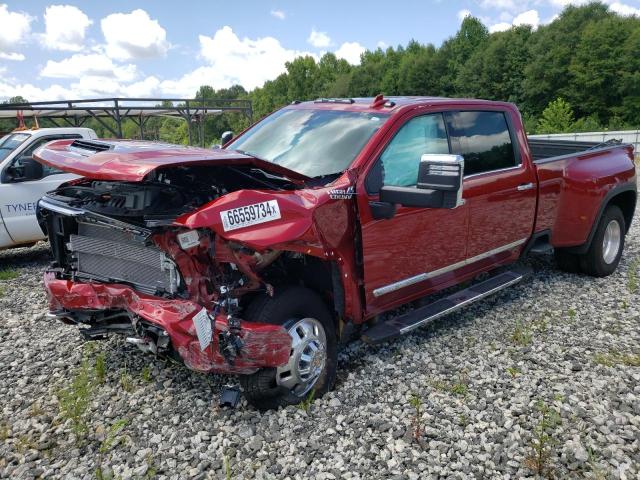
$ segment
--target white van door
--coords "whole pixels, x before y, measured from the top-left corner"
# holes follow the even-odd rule
[[[44,239],[45,236],[36,219],[36,208],[38,200],[47,192],[56,189],[60,184],[79,177],[77,175],[65,173],[43,165],[38,175],[30,175],[25,177],[25,165],[32,160],[32,155],[35,150],[46,143],[61,138],[81,138],[81,135],[60,135],[40,138],[22,152],[8,165],[2,171],[0,190],[0,208],[5,227],[14,244],[28,243]]]

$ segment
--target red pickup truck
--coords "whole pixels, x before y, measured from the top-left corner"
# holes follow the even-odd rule
[[[337,345],[358,336],[371,343],[387,341],[523,279],[524,271],[507,267],[528,253],[554,250],[560,269],[606,277],[616,269],[636,206],[636,184],[633,150],[629,145],[527,140],[519,112],[513,104],[478,100],[379,96],[372,99],[326,99],[294,103],[266,117],[218,149],[202,149],[147,142],[67,140],[52,142],[34,154],[46,165],[84,176],[49,193],[39,201],[38,218],[48,234],[55,261],[45,274],[51,316],[80,327],[86,339],[97,339],[116,332],[145,351],[177,358],[196,371],[238,374],[246,399],[260,410],[298,403],[313,391],[317,397],[332,387],[336,374]],[[430,304],[422,298],[473,279],[483,272],[493,273]]]

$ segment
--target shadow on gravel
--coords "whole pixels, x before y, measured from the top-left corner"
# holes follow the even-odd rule
[[[350,373],[365,367],[369,363],[368,356],[388,357],[402,354],[402,350],[408,347],[408,342],[416,341],[428,349],[430,342],[441,336],[446,336],[453,330],[458,329],[493,309],[497,305],[508,306],[520,297],[524,285],[538,278],[541,273],[554,273],[554,261],[551,255],[529,257],[515,265],[530,267],[533,271],[530,277],[521,283],[469,306],[457,312],[446,315],[430,324],[418,329],[407,335],[393,341],[374,346],[369,345],[358,339],[342,349],[339,354],[338,376],[336,382],[336,388],[339,388],[340,384]],[[453,288],[441,293],[432,295],[429,300],[434,301],[457,289]]]
[[[29,267],[41,265],[43,270],[51,259],[50,255],[49,244],[45,242],[38,242],[34,247],[22,247],[9,249],[0,251],[0,269]]]

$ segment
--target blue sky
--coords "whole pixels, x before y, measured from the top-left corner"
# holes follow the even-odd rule
[[[586,0],[481,0],[307,1],[268,0],[214,1],[63,1],[57,2],[37,0],[4,3],[0,2],[0,99],[20,95],[32,100],[113,96],[192,97],[200,84],[208,84],[220,89],[237,82],[250,90],[283,72],[285,61],[303,53],[318,57],[328,50],[356,65],[363,50],[405,44],[412,39],[437,45],[457,31],[462,18],[469,13],[478,17],[494,32],[525,23],[535,27],[549,22],[568,4],[582,4]],[[640,0],[606,0],[611,9],[624,15],[640,14]]]

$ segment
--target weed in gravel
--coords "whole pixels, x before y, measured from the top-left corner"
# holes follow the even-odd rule
[[[528,346],[532,341],[533,337],[533,333],[530,326],[522,322],[518,321],[511,335],[511,341],[518,345],[523,346]]]
[[[4,442],[5,441],[9,438],[11,432],[9,424],[5,421],[1,421],[3,422],[0,422],[0,441]]]
[[[95,471],[96,480],[107,480],[107,477],[104,473],[102,465],[104,460],[104,456],[118,443],[121,442],[121,437],[117,436],[127,424],[127,420],[121,419],[113,423],[109,429],[104,439],[99,446],[98,451],[97,467]]]
[[[60,412],[65,420],[71,420],[72,430],[76,436],[76,441],[81,444],[88,427],[85,416],[89,406],[92,392],[93,384],[90,373],[89,361],[84,358],[81,365],[77,370],[73,380],[70,385],[59,390],[56,395],[58,396]]]
[[[307,414],[310,410],[314,399],[315,394],[315,390],[311,390],[305,399],[300,402],[297,406],[300,409],[306,412]]]
[[[560,425],[561,421],[559,413],[556,409],[550,407],[543,401],[537,402],[537,409],[540,415],[540,419],[534,428],[533,432],[533,436],[531,444],[532,454],[525,458],[524,462],[525,466],[543,478],[553,478],[553,468],[552,461],[553,449],[558,442],[554,437],[555,430]]]
[[[17,451],[21,454],[23,454],[29,450],[37,450],[37,446],[29,436],[23,435],[18,438],[18,439],[15,445]]]
[[[229,455],[228,454],[224,454],[223,459],[223,463],[225,475],[226,480],[231,480],[232,478],[232,474]]]
[[[596,353],[593,357],[594,362],[599,365],[610,367],[618,365],[629,366],[633,366],[635,367],[640,366],[640,353],[636,354],[624,354],[613,350],[608,353]]]
[[[97,382],[101,384],[105,382],[107,370],[106,361],[106,352],[102,351],[102,352],[98,353],[95,359],[95,377]]]
[[[576,310],[572,308],[569,308],[567,312],[568,315],[571,320],[572,318],[572,320],[576,318],[577,314]]]
[[[469,418],[466,414],[462,413],[461,415],[460,413],[458,420],[459,420],[459,424],[464,428],[462,429],[466,428],[467,425],[469,425]]]
[[[416,393],[411,393],[409,397],[409,404],[413,407],[414,411],[412,420],[413,432],[413,437],[418,443],[421,439],[423,434],[422,413],[423,402],[421,397]]]
[[[465,372],[461,372],[458,376],[457,380],[452,383],[440,380],[435,380],[429,383],[434,389],[452,394],[461,396],[465,397],[468,393],[468,385],[469,383],[467,374]]]
[[[29,413],[31,417],[36,417],[41,416],[45,414],[45,412],[40,403],[36,401],[36,402],[32,403]]]
[[[507,371],[512,378],[515,379],[520,372],[520,370],[516,367],[510,367],[506,369],[508,370]]]
[[[99,454],[105,454],[109,451],[120,441],[120,437],[118,435],[128,422],[126,419],[120,419],[113,423],[109,429],[106,435],[99,448]]]
[[[141,377],[142,379],[145,383],[151,383],[152,379],[151,365],[147,365],[142,369],[141,373]]]
[[[132,392],[134,389],[133,379],[129,373],[126,362],[125,362],[124,366],[120,373],[120,382],[121,386],[125,392]]]
[[[640,257],[636,257],[630,264],[627,273],[627,288],[630,293],[634,293],[637,291],[638,287],[637,271],[640,266]]]
[[[597,464],[597,456],[595,450],[591,447],[587,445],[586,449],[588,457],[588,464],[590,471],[590,478],[597,480],[607,480],[607,471]]]
[[[1,269],[0,272],[0,281],[1,281],[11,280],[16,278],[19,276],[19,272],[13,269]]]

